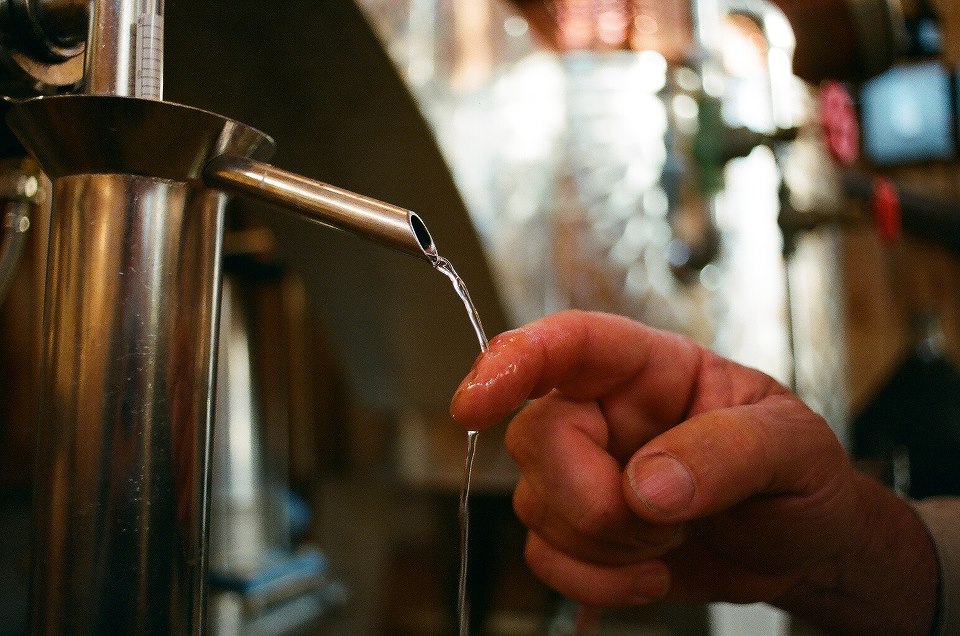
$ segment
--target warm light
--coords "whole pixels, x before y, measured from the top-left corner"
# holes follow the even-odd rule
[[[656,19],[650,15],[642,14],[635,17],[634,22],[634,29],[637,34],[648,35],[648,36],[656,34],[658,30],[658,24]]]
[[[735,15],[726,17],[723,21],[721,43],[721,54],[724,66],[730,74],[741,77],[755,77],[766,72],[767,44],[766,40],[758,25],[752,19]]]
[[[617,47],[623,44],[626,40],[628,20],[625,14],[622,10],[610,10],[602,12],[596,18],[597,34],[602,43],[612,46]]]
[[[553,3],[557,44],[564,51],[581,50],[631,49],[637,51],[651,50],[660,52],[672,61],[681,59],[686,52],[692,38],[692,24],[689,5],[684,2],[660,0],[557,0]]]

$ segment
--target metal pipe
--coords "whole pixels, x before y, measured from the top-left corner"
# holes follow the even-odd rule
[[[285,171],[265,163],[241,157],[220,156],[209,163],[204,171],[204,177],[208,185],[277,205],[310,220],[350,232],[403,252],[426,259],[433,266],[437,260],[437,251],[425,224],[414,212]]]
[[[135,96],[135,75],[134,68],[136,39],[135,31],[137,0],[91,0],[91,7],[84,76],[85,80],[84,93],[95,95]]]
[[[264,453],[266,442],[260,388],[257,382],[250,331],[251,317],[244,296],[243,284],[237,276],[231,276],[228,269],[223,278],[218,353],[216,407],[216,425],[213,438],[210,541],[210,569],[218,574],[249,575],[263,568],[265,561],[289,550],[289,523],[286,515],[277,515],[271,500],[288,494],[275,491]]]
[[[92,0],[91,6],[85,70],[85,93],[93,95],[135,96],[150,99],[162,99],[163,49],[163,0]]]

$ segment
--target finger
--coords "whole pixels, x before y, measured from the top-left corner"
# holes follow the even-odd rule
[[[594,607],[611,607],[644,604],[663,597],[667,594],[670,584],[670,574],[665,564],[656,560],[621,566],[607,566],[583,562],[557,550],[532,531],[528,535],[525,552],[526,561],[534,574],[550,587],[573,600]]]
[[[654,522],[682,521],[713,514],[760,494],[790,494],[802,497],[825,499],[848,491],[841,482],[849,472],[841,469],[847,462],[842,447],[825,422],[794,397],[784,394],[769,396],[756,404],[712,411],[698,415],[655,438],[638,451],[624,471],[623,490],[628,505],[640,516]]]
[[[470,373],[457,390],[451,405],[451,414],[467,429],[481,430],[501,421],[529,398],[542,396],[554,388],[573,400],[596,400],[628,382],[633,385],[632,398],[647,411],[656,408],[658,420],[680,421],[692,399],[698,372],[705,350],[686,338],[653,329],[619,316],[574,311],[549,316],[522,328],[502,334],[491,341],[488,352],[480,356]]]
[[[626,522],[608,530],[601,536],[592,536],[583,533],[551,510],[533,490],[525,479],[520,479],[514,494],[514,510],[522,523],[555,548],[582,561],[603,565],[626,565],[660,557],[681,543],[684,537],[683,526],[678,524],[654,525],[632,517]]]
[[[713,549],[700,545],[675,551],[663,558],[671,573],[671,587],[664,600],[683,602],[700,602],[719,601],[737,603],[772,602],[781,597],[791,586],[796,585],[796,576],[789,575],[766,574],[744,566],[739,562],[722,557]]]
[[[607,439],[607,426],[597,404],[592,402],[585,403],[568,401],[554,393],[528,405],[508,426],[504,441],[507,450],[519,466],[529,487],[557,517],[562,518],[581,534],[610,540],[634,530],[637,517],[627,505],[622,492],[622,466],[604,449]]]

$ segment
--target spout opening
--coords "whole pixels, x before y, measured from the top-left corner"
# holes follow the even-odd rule
[[[432,238],[425,224],[419,216],[411,212],[409,218],[411,228],[417,241],[424,253],[434,261],[437,256],[437,252]]]

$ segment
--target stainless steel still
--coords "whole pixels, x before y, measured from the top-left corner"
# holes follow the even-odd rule
[[[35,633],[184,633],[200,631],[203,622],[212,398],[225,194],[200,183],[200,169],[217,153],[262,154],[270,149],[270,140],[258,131],[209,113],[160,102],[110,97],[72,96],[37,100],[16,106],[9,122],[52,180],[53,190],[41,378],[39,454],[35,486],[36,535],[34,556],[32,628]],[[171,129],[179,133],[158,152],[159,136],[166,137]]]
[[[411,212],[243,159],[264,156],[273,144],[261,132],[211,113],[160,101],[110,96],[64,96],[31,100],[15,105],[8,117],[9,124],[54,183],[41,382],[39,457],[35,487],[37,528],[33,588],[33,625],[36,632],[199,632],[202,626],[205,587],[210,447],[223,218],[227,194],[204,184],[205,168],[216,157],[231,158],[213,164],[216,183],[245,183],[249,173],[229,166],[255,167],[273,176],[276,187],[238,187],[242,192],[282,204],[312,220],[346,229],[434,262],[435,248],[423,222]]]
[[[425,225],[414,213],[262,164],[273,143],[257,130],[208,112],[162,101],[163,0],[0,0],[0,56],[4,96],[13,101],[7,123],[53,183],[41,362],[38,453],[34,483],[35,542],[32,569],[32,631],[36,633],[199,633],[204,631],[211,485],[211,444],[215,397],[224,212],[229,192],[239,192],[289,209],[308,219],[344,229],[435,263],[438,255]],[[308,560],[294,560],[300,582],[318,569]]]

